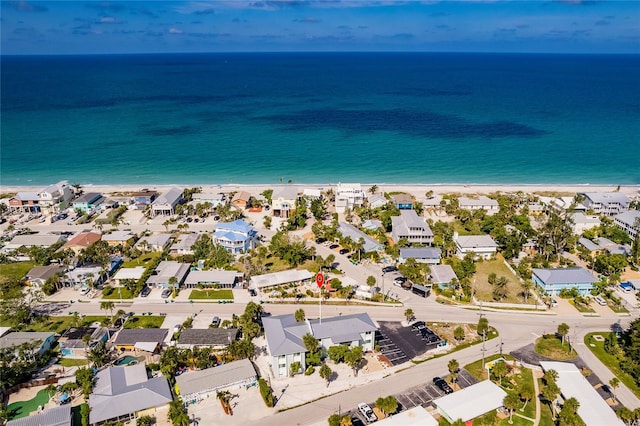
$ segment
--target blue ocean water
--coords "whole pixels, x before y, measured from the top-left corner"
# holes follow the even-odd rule
[[[0,175],[2,185],[47,184],[61,179],[90,184],[236,183],[329,183],[352,181],[384,183],[511,183],[640,184],[640,56],[392,53],[306,53],[226,54],[197,54],[88,56],[2,56]]]

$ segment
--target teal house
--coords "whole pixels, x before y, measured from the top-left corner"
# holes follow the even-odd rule
[[[587,295],[594,285],[599,280],[584,268],[578,267],[572,268],[560,268],[540,269],[536,268],[532,269],[532,279],[536,285],[540,287],[544,292],[551,295],[555,295],[564,289],[568,289],[577,288],[581,295]]]
[[[74,210],[78,209],[85,213],[96,208],[105,201],[105,197],[104,197],[99,193],[87,193],[82,195],[76,199],[72,202],[72,206]]]

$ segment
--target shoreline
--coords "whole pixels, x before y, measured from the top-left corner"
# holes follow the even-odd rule
[[[406,192],[419,197],[424,197],[427,191],[431,191],[435,194],[448,194],[452,193],[471,194],[488,194],[498,192],[525,192],[529,193],[546,192],[558,193],[597,192],[621,192],[632,198],[640,196],[640,185],[572,184],[488,184],[412,183],[395,184],[379,183],[359,183],[367,195],[371,186],[376,185],[379,193],[386,192]],[[306,188],[327,190],[336,187],[337,183],[302,184],[297,183],[257,184],[158,184],[81,184],[80,184],[84,192],[100,192],[106,194],[125,192],[133,192],[148,189],[163,192],[174,186],[185,188],[201,187],[203,192],[230,192],[243,190],[255,195],[267,189],[274,189],[289,187],[295,187],[301,191]],[[32,191],[36,192],[47,186],[25,185],[13,185],[11,186],[2,186],[0,192],[9,193],[24,191]],[[343,182],[346,184],[354,182]]]

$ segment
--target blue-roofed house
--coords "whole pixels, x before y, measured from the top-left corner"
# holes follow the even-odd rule
[[[384,245],[380,243],[376,240],[363,232],[354,226],[346,222],[339,222],[338,232],[339,232],[345,237],[350,237],[354,242],[358,242],[361,238],[364,241],[363,250],[365,252],[379,251],[384,249]]]
[[[283,315],[263,318],[263,324],[273,371],[277,377],[288,377],[291,363],[300,362],[302,372],[306,369],[305,358],[306,349],[303,339],[304,334],[312,334],[318,341],[324,352],[331,346],[340,345],[346,345],[350,347],[361,346],[364,352],[374,350],[376,325],[366,313],[357,314],[326,318],[319,320],[307,320],[298,322],[292,314]]]
[[[233,254],[238,254],[246,252],[256,247],[258,237],[258,233],[253,226],[241,219],[237,220],[229,223],[219,223],[216,227],[213,233],[213,240],[214,244],[218,244]]]
[[[552,295],[556,295],[563,289],[577,288],[581,295],[587,295],[595,283],[599,280],[583,267],[574,267],[572,268],[554,268],[546,269],[532,268],[532,278],[535,284],[539,286],[546,293]]]
[[[400,250],[399,263],[405,263],[407,259],[413,258],[419,263],[425,263],[431,265],[436,265],[440,263],[442,253],[439,248],[429,247],[425,247],[423,248],[401,248]]]

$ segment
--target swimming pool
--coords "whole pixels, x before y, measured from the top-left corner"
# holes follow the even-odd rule
[[[119,359],[113,364],[117,366],[122,366],[130,364],[135,362],[137,365],[138,361],[135,357],[128,355],[121,358]]]

